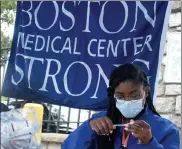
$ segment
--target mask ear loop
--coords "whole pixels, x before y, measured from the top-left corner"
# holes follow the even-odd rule
[[[115,103],[117,102],[117,98],[114,93],[114,97]]]
[[[149,94],[144,93],[143,98],[143,104],[142,102],[143,109],[145,106],[146,102],[146,98],[148,95]],[[144,95],[146,94],[146,96]]]

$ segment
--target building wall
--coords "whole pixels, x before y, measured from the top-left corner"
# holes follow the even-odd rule
[[[159,85],[157,91],[157,98],[155,102],[155,105],[157,110],[161,115],[162,116],[174,122],[180,129],[181,127],[181,2],[174,2],[172,11],[169,22],[169,29],[167,35],[166,46],[162,62],[161,69],[159,77]]]

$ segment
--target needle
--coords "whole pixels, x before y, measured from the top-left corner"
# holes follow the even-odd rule
[[[126,124],[115,124],[112,126],[119,127],[124,127],[128,125]]]

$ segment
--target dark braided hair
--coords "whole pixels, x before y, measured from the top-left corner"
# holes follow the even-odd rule
[[[114,96],[115,88],[122,82],[128,81],[129,80],[133,82],[142,84],[146,87],[150,85],[149,84],[147,80],[147,76],[144,71],[139,68],[138,66],[131,64],[123,64],[116,68],[112,73],[110,77],[109,88],[107,89],[109,102],[109,106],[107,110],[107,116],[111,119],[114,124],[120,123],[120,117],[121,115],[118,109],[116,108]],[[116,128],[110,136],[99,136],[98,141],[98,145],[99,149],[114,149],[114,138],[117,131],[117,129]],[[148,106],[148,108],[155,114],[159,116],[160,116],[157,112],[153,104],[151,94],[150,96],[150,92],[146,98],[146,101],[145,108],[147,104]],[[142,114],[143,114],[144,110],[138,115],[138,116]]]

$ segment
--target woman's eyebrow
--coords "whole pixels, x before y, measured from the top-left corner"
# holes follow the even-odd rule
[[[131,91],[130,94],[133,93],[140,93],[140,91],[136,89],[136,90]]]
[[[118,91],[116,91],[115,94],[118,94],[123,95],[123,93]]]

